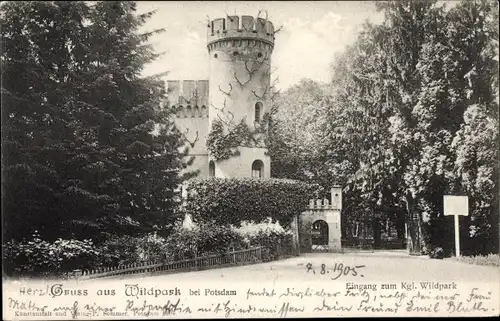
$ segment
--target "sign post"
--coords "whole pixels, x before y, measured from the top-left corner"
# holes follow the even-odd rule
[[[464,216],[468,216],[469,212],[468,201],[468,196],[458,196],[444,195],[443,199],[444,201],[444,216],[454,215],[455,237],[455,241],[456,257],[460,257],[460,248],[459,227],[459,217],[460,215]]]

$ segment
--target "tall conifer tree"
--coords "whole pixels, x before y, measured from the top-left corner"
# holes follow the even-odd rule
[[[2,7],[2,30],[4,39],[2,51],[2,119],[4,187],[3,198],[7,238],[21,238],[36,230],[46,237],[99,237],[103,232],[118,233],[134,233],[164,226],[171,220],[176,205],[174,191],[182,179],[179,173],[186,165],[183,160],[181,136],[170,118],[171,110],[158,108],[165,96],[164,83],[157,77],[141,78],[141,72],[144,66],[158,57],[147,42],[150,36],[162,30],[139,34],[139,28],[152,16],[153,12],[137,15],[135,2],[112,2],[90,4],[86,2],[32,2],[4,3]]]

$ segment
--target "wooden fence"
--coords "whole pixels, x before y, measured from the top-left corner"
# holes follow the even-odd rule
[[[213,255],[191,259],[172,262],[144,262],[121,266],[111,267],[107,267],[95,270],[75,270],[69,276],[69,278],[75,278],[80,280],[100,278],[124,275],[161,272],[166,273],[174,273],[183,271],[200,270],[224,266],[248,264],[262,262],[262,246],[248,249]]]

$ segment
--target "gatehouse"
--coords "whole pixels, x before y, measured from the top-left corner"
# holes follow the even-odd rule
[[[300,252],[304,253],[311,252],[341,252],[341,221],[342,199],[342,190],[341,186],[334,186],[331,190],[331,199],[322,199],[310,200],[307,210],[298,215],[296,224],[297,228],[294,232],[297,236]],[[296,226],[292,225],[292,229]]]

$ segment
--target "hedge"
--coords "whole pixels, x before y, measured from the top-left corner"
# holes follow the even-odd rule
[[[11,241],[3,245],[3,252],[2,254],[4,266],[3,272],[7,275],[47,276],[71,271],[78,268],[90,268],[97,261],[100,254],[95,248],[94,243],[90,240],[70,240],[58,239],[53,242],[48,242],[41,239],[36,232],[31,240]]]
[[[248,221],[261,222],[269,217],[277,221],[283,226],[289,226],[294,216],[306,210],[310,199],[317,197],[321,191],[321,186],[308,184],[300,181],[280,179],[234,178],[206,178],[187,181],[188,196],[185,207],[186,212],[196,221],[205,221],[220,224],[230,224],[239,226],[242,221]]]
[[[194,225],[191,229],[187,229],[180,225],[175,227],[172,234],[167,238],[166,242],[169,254],[173,260],[191,259],[197,257],[211,255],[216,253],[220,254],[239,249],[245,248],[245,243],[243,237],[238,234],[235,230],[228,226],[223,226],[207,222],[203,222]]]

